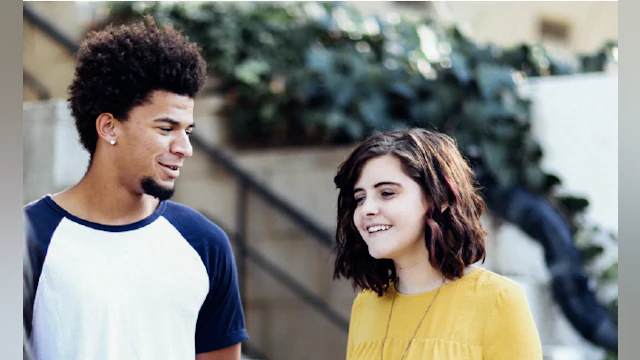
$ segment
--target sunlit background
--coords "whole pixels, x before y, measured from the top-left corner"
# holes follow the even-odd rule
[[[486,268],[514,279],[524,287],[542,340],[544,359],[617,359],[617,165],[617,109],[618,17],[617,2],[377,2],[146,2],[24,2],[24,51],[24,203],[67,188],[83,176],[89,156],[80,147],[65,100],[75,65],[73,54],[85,32],[138,19],[143,13],[181,29],[202,47],[210,75],[205,89],[196,100],[197,133],[193,137],[194,155],[182,172],[174,199],[198,210],[223,227],[233,242],[250,340],[243,345],[246,359],[344,359],[349,313],[355,294],[347,281],[332,281],[336,193],[332,181],[337,167],[355,145],[374,131],[418,126],[450,133],[473,164],[485,192],[489,211],[484,218],[488,232]]]

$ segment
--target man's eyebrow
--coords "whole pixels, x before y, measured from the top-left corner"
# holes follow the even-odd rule
[[[181,123],[171,118],[166,117],[164,118],[155,119],[154,122],[165,122],[171,124],[175,126],[181,126]],[[187,127],[191,128],[195,128],[195,123],[192,123]]]
[[[374,185],[374,188],[378,188],[378,187],[386,185],[389,185],[401,187],[403,186],[399,183],[388,181],[383,181],[385,182],[380,182]],[[364,189],[360,188],[356,188],[352,191],[355,193],[359,191],[364,191]]]

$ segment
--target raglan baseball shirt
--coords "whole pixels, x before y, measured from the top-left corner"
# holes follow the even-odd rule
[[[58,205],[48,195],[24,207],[32,230],[26,241],[32,268],[31,274],[34,291],[31,304],[30,335],[38,360],[194,359],[195,354],[224,348],[248,339],[238,288],[235,262],[228,238],[219,227],[191,208],[169,201],[162,201],[153,215],[133,224],[118,226],[97,224],[73,216]]]

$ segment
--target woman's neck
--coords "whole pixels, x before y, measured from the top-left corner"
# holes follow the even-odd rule
[[[444,278],[441,272],[432,266],[429,262],[428,257],[428,253],[422,254],[422,256],[416,256],[409,259],[404,259],[401,261],[394,261],[397,276],[399,280],[396,285],[397,289],[400,293],[409,295],[426,292],[436,289],[442,285]]]

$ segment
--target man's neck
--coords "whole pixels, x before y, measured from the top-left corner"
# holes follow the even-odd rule
[[[53,200],[64,209],[73,215],[85,220],[106,225],[127,225],[141,220],[149,216],[156,210],[159,203],[157,199],[145,194],[136,194],[118,183],[113,179],[90,169],[80,182],[71,188],[60,193],[53,195]]]

